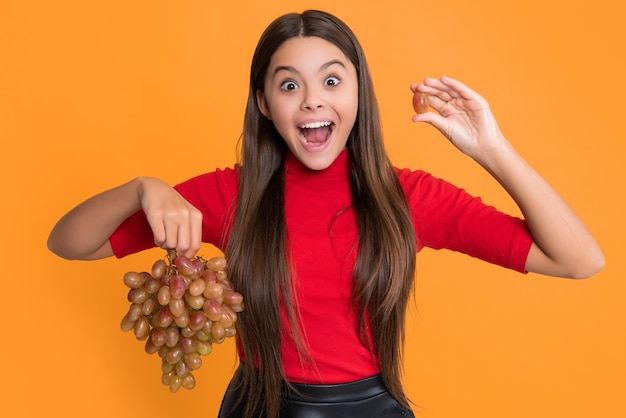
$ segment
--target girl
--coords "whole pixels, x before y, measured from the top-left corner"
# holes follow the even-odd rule
[[[241,362],[224,398],[219,417],[312,417],[413,416],[400,379],[406,307],[415,271],[415,253],[425,246],[456,250],[517,271],[575,278],[587,278],[600,270],[604,262],[601,250],[582,222],[550,186],[516,152],[500,131],[485,100],[463,84],[448,77],[428,78],[410,90],[428,94],[433,112],[415,115],[412,121],[432,124],[460,150],[485,168],[509,193],[522,210],[524,220],[505,215],[450,184],[421,171],[398,170],[391,165],[384,149],[376,99],[363,51],[351,30],[338,18],[316,10],[279,17],[263,32],[253,58],[239,165],[199,176],[172,188],[159,179],[140,177],[85,201],[62,218],[51,232],[48,247],[62,258],[92,260],[114,255],[120,257],[157,245],[192,257],[206,241],[225,251],[231,280],[246,300],[246,310],[239,316],[237,345]]]

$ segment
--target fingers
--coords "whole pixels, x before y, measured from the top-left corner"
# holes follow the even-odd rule
[[[412,84],[410,88],[413,93],[422,92],[429,96],[429,106],[441,114],[444,108],[446,103],[454,99],[458,94],[450,87],[446,86],[441,78],[425,78],[422,84]],[[413,120],[415,121],[425,121],[430,118],[426,116],[419,118]]]
[[[149,219],[153,232],[154,240],[156,245],[162,248],[169,249],[175,249],[178,254],[191,258],[197,253],[200,248],[202,240],[202,214],[192,206],[188,205],[175,211],[159,214],[152,214],[152,220]]]
[[[194,256],[200,249],[202,241],[202,213],[194,208],[194,211],[191,219],[190,240],[189,248],[186,253],[187,256],[190,257]]]
[[[445,117],[441,116],[439,113],[431,112],[424,112],[426,113],[412,115],[412,121],[416,123],[425,123],[429,124],[435,128],[442,133],[446,137],[449,135],[448,130],[448,124]]]
[[[423,84],[413,84],[410,86],[412,93],[422,92],[428,95],[428,99],[429,107],[441,114],[443,114],[443,110],[446,104],[454,98],[450,92],[446,91],[442,83],[436,79],[426,78]],[[432,116],[432,112],[426,112],[414,116],[413,121],[416,122],[430,122],[430,117]]]
[[[433,96],[437,97],[443,101],[449,101],[456,98],[466,100],[476,99],[479,95],[463,83],[450,77],[444,76],[437,78],[425,78],[422,85],[414,84],[411,85],[411,92],[421,91]]]
[[[166,183],[159,179],[147,177],[142,181],[139,193],[142,208],[146,214],[146,218],[152,230],[154,241],[157,246],[167,249],[175,249],[179,254],[192,258],[200,248],[202,241],[202,214],[173,188]]]
[[[425,78],[422,84],[411,84],[411,91],[415,93],[417,91],[423,92],[429,95],[429,103],[431,108],[435,110],[444,117],[449,115],[457,110],[475,110],[488,107],[485,99],[462,82],[447,76],[441,76],[438,78]],[[423,117],[418,119],[422,121]]]
[[[444,76],[437,78],[426,78],[424,81],[424,85],[429,87],[435,94],[440,95],[442,99],[447,100],[458,98],[468,100],[475,98],[476,94],[475,92],[463,83],[450,77]]]

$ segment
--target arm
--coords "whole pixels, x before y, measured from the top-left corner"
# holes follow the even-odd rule
[[[422,85],[411,85],[412,92],[421,91],[429,95],[430,106],[437,111],[414,115],[413,121],[429,123],[440,131],[461,151],[475,160],[499,182],[520,207],[534,240],[526,264],[527,271],[554,276],[576,278],[590,277],[602,269],[604,262],[603,254],[596,241],[580,219],[560,196],[515,150],[501,133],[485,99],[460,82],[447,77],[435,79],[427,78]]]
[[[179,253],[192,257],[201,246],[202,214],[184,199],[171,187],[159,179],[146,177],[140,177],[122,185],[94,196],[77,206],[60,219],[51,232],[48,241],[48,248],[54,253],[66,259],[94,260],[112,256],[113,252],[109,238],[122,222],[140,209],[144,210],[154,236],[155,243],[164,248],[175,248]]]

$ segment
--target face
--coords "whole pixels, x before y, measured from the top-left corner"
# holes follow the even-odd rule
[[[264,84],[264,92],[257,91],[257,101],[260,109],[264,116],[271,120],[293,154],[307,167],[314,170],[324,169],[331,165],[345,146],[356,119],[358,104],[358,85],[356,69],[339,48],[333,44],[319,37],[295,37],[284,42],[272,56]]]

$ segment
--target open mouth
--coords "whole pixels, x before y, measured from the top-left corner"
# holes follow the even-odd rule
[[[330,137],[333,131],[335,126],[332,122],[328,121],[324,121],[322,122],[315,122],[304,124],[299,127],[300,132],[300,136],[306,144],[314,146],[320,146],[326,143]]]

